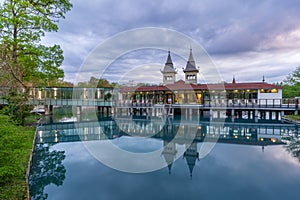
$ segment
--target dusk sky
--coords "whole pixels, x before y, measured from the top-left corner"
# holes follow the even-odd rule
[[[268,83],[280,82],[300,64],[300,0],[254,0],[250,1],[240,0],[223,1],[219,0],[162,0],[158,1],[128,0],[121,1],[103,0],[72,0],[73,8],[59,24],[59,32],[47,34],[43,40],[44,44],[60,44],[64,52],[65,60],[62,67],[65,72],[65,81],[77,82],[88,78],[92,75],[100,78],[96,71],[82,72],[80,68],[92,50],[109,38],[119,33],[132,29],[148,27],[157,27],[171,29],[184,34],[199,43],[208,53],[224,81],[231,82],[234,75],[237,82],[249,81],[254,82],[261,81],[263,74]],[[131,67],[139,66],[135,76],[137,82],[162,82],[159,69],[162,69],[166,61],[168,49],[162,50],[131,51],[122,56],[112,64],[111,68],[115,70],[106,77],[112,81],[119,81],[118,76],[122,76],[121,69],[126,69],[130,71]],[[181,48],[186,52],[186,58],[177,60],[176,55],[172,55],[174,64],[178,71],[177,80],[183,78],[182,68],[185,64],[191,43]],[[194,56],[196,63],[200,68],[204,68],[200,58]],[[94,62],[95,67],[101,64]],[[145,80],[145,74],[150,76]],[[155,38],[160,41],[164,38]],[[81,73],[80,78],[77,73]],[[172,47],[169,47],[172,52]],[[153,67],[150,66],[155,63]]]

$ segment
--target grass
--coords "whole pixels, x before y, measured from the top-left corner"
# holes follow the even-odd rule
[[[287,117],[287,118],[300,121],[300,115],[289,115],[285,117]]]
[[[27,199],[26,171],[28,166],[29,157],[31,152],[32,145],[34,136],[35,128],[31,127],[27,127],[17,126],[13,124],[8,116],[2,115],[0,113],[0,199],[6,200],[15,199]]]

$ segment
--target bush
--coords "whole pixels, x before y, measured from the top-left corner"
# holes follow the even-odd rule
[[[28,105],[28,100],[26,94],[14,92],[15,91],[11,91],[8,96],[5,96],[4,99],[7,100],[8,104],[9,105],[5,106],[3,110],[2,109],[3,114],[10,116],[14,123],[18,125],[24,125],[25,123],[25,118],[30,115],[30,111],[32,108],[32,106]]]

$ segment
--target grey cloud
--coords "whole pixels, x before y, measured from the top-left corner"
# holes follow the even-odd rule
[[[241,1],[236,1],[224,2],[219,0],[209,1],[170,1],[122,1],[117,3],[113,1],[90,1],[86,2],[78,1],[74,1],[74,7],[73,14],[68,15],[70,22],[66,27],[68,31],[73,31],[78,33],[91,32],[99,36],[107,36],[115,33],[133,28],[148,26],[152,26],[169,27],[192,36],[197,40],[203,42],[203,45],[212,53],[225,53],[255,50],[267,40],[282,32],[300,27],[300,15],[297,10],[300,6],[296,1],[287,1],[285,4],[278,0],[270,1],[253,1],[249,2]]]
[[[152,1],[117,1],[103,0],[99,1],[93,0],[86,1],[74,0],[72,2],[74,6],[65,19],[60,22],[60,30],[55,37],[48,37],[49,42],[61,43],[65,56],[64,69],[68,72],[73,72],[80,67],[93,48],[110,37],[120,32],[134,28],[147,27],[151,26],[158,27],[170,28],[186,34],[202,45],[213,57],[218,57],[221,55],[232,57],[232,55],[241,53],[254,52],[264,53],[270,51],[279,50],[283,48],[287,51],[299,49],[299,38],[295,37],[290,33],[296,30],[300,30],[300,4],[298,0],[292,0],[282,1],[278,0],[264,1],[247,1],[237,0],[226,2],[220,0],[202,1],[194,0],[188,1],[174,1],[170,0]],[[264,69],[268,66],[276,65],[276,59],[268,63],[264,61],[259,64],[264,64]],[[154,54],[151,54],[143,60],[141,55],[136,58],[143,62],[151,57]],[[196,62],[203,63],[203,59],[195,57]],[[190,43],[181,49],[184,51],[189,47]],[[282,41],[278,41],[278,37],[286,39]],[[235,58],[236,64],[242,64]],[[68,69],[71,65],[76,66],[72,69]],[[169,38],[161,38],[162,42]],[[232,65],[228,63],[220,67]],[[225,69],[224,74],[230,74]],[[166,62],[163,58],[162,65]],[[175,46],[177,41],[173,41]],[[122,42],[117,45],[122,46]],[[156,63],[161,62],[156,59]],[[180,70],[182,66],[177,66]]]

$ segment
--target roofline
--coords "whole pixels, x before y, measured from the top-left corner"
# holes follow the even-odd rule
[[[258,89],[256,90],[265,89],[282,89],[282,87],[277,85],[265,83],[266,82],[253,82],[235,83],[231,83],[217,84],[219,83],[211,84],[189,84],[183,83],[178,81],[177,83],[165,85],[147,86],[130,86],[120,87],[120,90],[131,91],[172,91],[179,90],[177,91],[194,90],[220,90],[220,91],[224,90],[224,89],[229,91],[232,90],[237,90]]]

